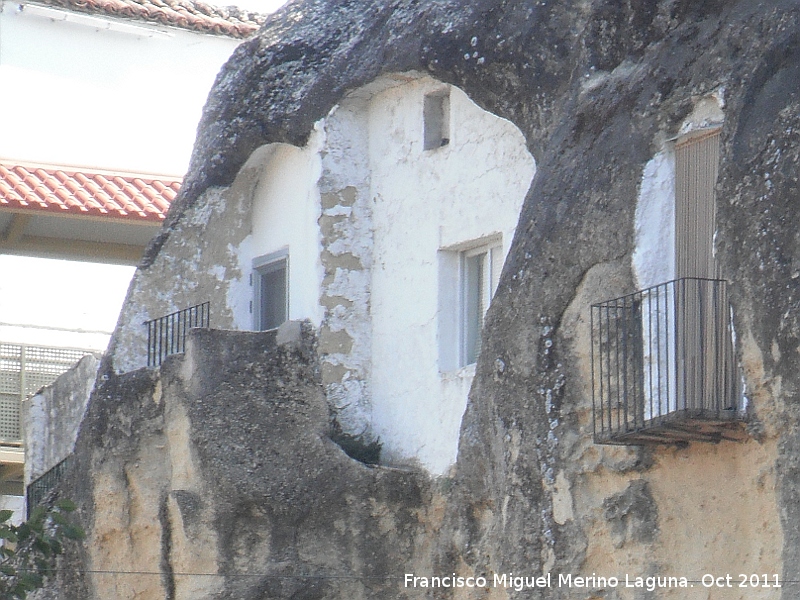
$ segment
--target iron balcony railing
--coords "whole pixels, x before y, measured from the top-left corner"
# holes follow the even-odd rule
[[[208,328],[210,324],[210,301],[145,322],[148,334],[147,350],[148,366],[159,366],[167,356],[184,352],[187,333],[192,328]]]
[[[739,379],[734,353],[729,299],[725,280],[682,278],[591,306],[592,344],[591,348],[594,438],[596,442],[617,444],[678,443],[694,440],[718,441],[726,437],[733,424],[743,419]]]
[[[26,490],[27,518],[30,518],[32,511],[47,498],[50,493],[63,478],[71,466],[73,454],[69,454],[66,458],[62,460],[29,484]]]

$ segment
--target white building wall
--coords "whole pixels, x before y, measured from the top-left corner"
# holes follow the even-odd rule
[[[324,318],[320,333],[320,353],[323,383],[334,418],[343,431],[371,438],[371,360],[372,356],[371,303],[371,273],[373,262],[373,231],[368,150],[368,103],[372,92],[362,89],[349,96],[333,109],[325,121],[326,138],[320,187],[322,210],[319,222],[323,246],[322,258],[324,274],[319,302],[324,308]]]
[[[253,259],[288,249],[290,278],[289,303],[291,319],[310,319],[318,328],[323,383],[335,417],[346,433],[382,441],[382,461],[391,464],[417,462],[434,474],[444,474],[455,461],[460,426],[475,368],[458,364],[460,297],[459,276],[460,252],[485,243],[500,244],[500,259],[508,252],[525,197],[536,169],[521,132],[513,125],[482,110],[455,88],[450,89],[449,143],[433,150],[423,150],[423,106],[425,93],[445,90],[443,83],[413,73],[388,75],[348,95],[316,128],[305,148],[276,144],[257,149],[228,190],[209,190],[183,220],[181,232],[171,237],[155,264],[134,285],[135,305],[148,307],[148,316],[131,309],[116,351],[121,371],[142,365],[141,322],[155,313],[203,299],[224,297],[225,311],[212,319],[214,327],[254,328],[251,310]]]
[[[183,175],[186,170],[202,107],[216,75],[240,40],[121,20],[110,20],[82,15],[84,23],[54,20],[36,11],[41,8],[25,5],[21,11],[19,2],[0,2],[0,83],[4,92],[0,97],[3,133],[0,137],[0,157],[24,161],[113,169],[131,172]],[[125,31],[97,29],[110,23],[123,24]],[[64,15],[63,11],[45,9],[49,15]]]
[[[320,287],[322,276],[320,235],[317,223],[320,213],[320,198],[318,184],[321,169],[320,156],[322,133],[317,131],[303,149],[285,144],[275,144],[264,162],[262,174],[255,190],[252,214],[252,239],[247,252],[242,253],[244,272],[252,272],[252,259],[286,250],[289,257],[289,320],[309,319],[318,327],[322,318],[322,311],[319,305]],[[242,318],[244,310],[238,309],[236,313],[237,325],[250,319],[243,329],[253,329],[252,316]]]
[[[442,372],[439,363],[439,343],[459,343],[455,340],[440,339],[440,280],[458,280],[452,273],[440,272],[440,254],[450,249],[457,258],[456,250],[471,242],[491,236],[502,237],[503,253],[508,251],[525,196],[535,172],[535,164],[517,127],[480,109],[455,87],[450,90],[450,142],[435,150],[423,150],[423,95],[440,90],[444,85],[427,77],[385,90],[372,99],[369,112],[370,134],[369,147],[375,247],[372,275],[372,432],[382,440],[384,460],[391,463],[416,459],[433,473],[442,474],[455,462],[459,429],[475,365]],[[454,301],[460,295],[451,291]]]
[[[645,166],[635,213],[635,235],[636,243],[633,255],[633,268],[639,290],[673,280],[675,273],[675,174],[674,153],[670,147],[656,154]]]

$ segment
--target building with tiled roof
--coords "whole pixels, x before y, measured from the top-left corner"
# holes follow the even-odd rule
[[[18,254],[83,258],[100,258],[105,261],[135,263],[157,228],[164,219],[170,204],[180,189],[180,179],[173,177],[106,172],[82,168],[21,164],[0,160],[0,252]]]
[[[193,0],[47,0],[0,2],[0,132],[0,305],[3,309],[0,321],[0,373],[11,379],[35,381],[12,363],[14,349],[40,347],[103,349],[116,319],[115,312],[127,288],[132,269],[158,231],[173,199],[179,192],[205,99],[217,73],[241,40],[257,31],[265,17],[235,8],[218,8]],[[4,389],[0,380],[0,508],[20,512],[24,454],[19,423],[20,400],[36,389]],[[30,257],[69,259],[46,263]]]
[[[242,39],[250,36],[264,23],[266,16],[242,10],[234,6],[218,7],[201,2],[189,0],[36,0],[31,6],[44,6],[83,13],[143,22]]]
[[[0,161],[0,207],[22,212],[82,215],[116,219],[152,221],[159,223],[163,220],[170,203],[180,190],[180,180],[174,178],[92,171],[85,169],[14,164]]]

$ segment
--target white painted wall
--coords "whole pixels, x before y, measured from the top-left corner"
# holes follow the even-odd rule
[[[450,144],[434,150],[423,151],[423,96],[444,86],[427,77],[385,90],[371,100],[369,114],[369,149],[375,245],[371,301],[373,332],[372,377],[373,433],[381,438],[385,460],[391,463],[415,459],[436,475],[443,473],[455,462],[459,429],[475,366],[442,373],[439,367],[440,320],[440,281],[449,274],[440,272],[440,252],[496,233],[502,236],[503,251],[508,252],[525,195],[535,172],[535,162],[527,150],[523,136],[515,126],[480,109],[461,91],[452,87],[450,103]]]
[[[20,2],[3,2],[0,17],[0,86],[5,91],[0,97],[0,120],[4,126],[0,140],[0,158],[151,173],[183,175],[186,170],[203,104],[216,75],[240,40],[136,23],[138,33],[99,30],[87,25],[53,20],[19,8]]]
[[[373,260],[372,200],[370,194],[370,177],[368,151],[369,140],[367,109],[372,92],[362,89],[349,96],[333,109],[324,123],[326,139],[322,163],[323,169],[319,184],[322,202],[321,231],[323,228],[324,275],[320,303],[325,306],[323,326],[320,330],[322,373],[327,399],[337,422],[346,432],[371,435],[371,360],[372,354],[371,299],[371,275]],[[349,348],[342,347],[335,342],[338,336],[351,340]]]
[[[460,308],[459,253],[479,243],[500,243],[503,256],[508,252],[525,196],[536,169],[521,132],[513,125],[480,109],[457,89],[450,89],[450,143],[438,149],[423,150],[423,105],[425,93],[441,90],[444,84],[414,73],[388,75],[347,96],[315,129],[306,148],[276,144],[257,149],[240,172],[236,182],[258,178],[250,192],[235,182],[230,189],[207,193],[185,220],[204,229],[200,246],[190,259],[196,268],[183,267],[180,286],[199,298],[212,295],[207,275],[216,291],[223,285],[235,328],[252,330],[252,259],[288,248],[290,276],[290,319],[309,319],[319,326],[323,382],[340,424],[348,432],[382,440],[384,461],[390,464],[417,462],[434,474],[444,474],[455,461],[460,424],[476,367],[439,363],[445,345],[458,345],[456,330]],[[147,272],[139,272],[132,297],[140,307],[180,296],[172,277],[164,276],[188,242],[177,238]],[[218,210],[213,204],[216,195],[225,215],[219,223],[234,223],[232,212],[240,211],[246,231],[205,233]],[[121,337],[116,357],[133,355],[142,342],[134,336]],[[145,317],[129,307],[128,327],[136,327]],[[218,260],[235,256],[236,276]],[[233,246],[229,241],[241,232],[241,242]]]
[[[254,193],[252,213],[252,234],[242,245],[240,260],[242,273],[249,275],[238,283],[240,290],[234,297],[241,299],[232,306],[236,324],[243,329],[253,329],[253,317],[248,301],[253,299],[253,289],[249,282],[253,259],[287,249],[289,258],[289,319],[294,320],[309,319],[318,327],[322,319],[322,309],[319,304],[322,269],[320,258],[321,247],[318,221],[320,214],[320,200],[318,182],[321,170],[321,151],[324,134],[317,130],[303,149],[285,144],[274,144],[262,150],[260,179]],[[246,295],[249,299],[246,304],[243,300]]]
[[[674,153],[670,146],[654,156],[645,166],[635,213],[635,237],[636,243],[632,259],[638,289],[642,289],[673,280],[675,275],[675,170]]]

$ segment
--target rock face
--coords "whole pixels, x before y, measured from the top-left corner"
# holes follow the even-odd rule
[[[296,325],[293,331],[248,333],[196,330],[191,333],[186,353],[169,359],[159,371],[140,371],[109,379],[98,386],[76,450],[76,476],[63,492],[80,498],[90,517],[85,523],[89,542],[78,560],[91,570],[85,575],[68,571],[61,589],[67,598],[201,598],[330,597],[344,592],[353,597],[372,597],[393,593],[397,583],[385,574],[394,572],[396,564],[412,563],[426,531],[431,484],[419,473],[369,468],[347,457],[328,437],[328,408],[323,398],[313,333]],[[137,573],[119,578],[115,572]]]
[[[324,438],[325,409],[308,334],[293,345],[275,347],[267,334],[196,333],[187,355],[161,369],[116,376],[109,367],[99,381],[77,446],[79,472],[66,491],[78,497],[90,536],[85,549],[67,560],[100,573],[58,581],[63,598],[344,598],[403,597],[528,598],[690,598],[690,591],[599,586],[558,587],[558,574],[612,577],[683,576],[708,598],[796,598],[800,572],[800,441],[798,430],[800,255],[797,172],[800,124],[800,9],[795,2],[584,1],[544,2],[292,2],[238,49],[218,78],[203,115],[191,168],[181,196],[139,270],[144,274],[190,208],[200,208],[214,186],[228,186],[254,149],[271,141],[304,145],[314,125],[345,93],[389,72],[420,71],[459,87],[484,108],[517,124],[538,166],[484,331],[481,355],[462,428],[455,476],[430,483],[421,473],[366,468],[350,460]],[[747,440],[685,447],[611,448],[592,444],[589,305],[637,289],[630,261],[636,245],[636,208],[646,164],[673,138],[700,101],[713,97],[724,99],[714,246],[721,276],[729,281],[736,350],[748,403]],[[705,589],[700,582],[705,574],[770,574],[787,581],[781,589]],[[487,576],[487,588],[407,589],[402,574],[442,575]],[[520,591],[494,582],[493,573],[553,574],[552,588]],[[119,570],[157,573],[139,577],[103,574]],[[187,573],[213,572],[217,577],[183,577]]]

